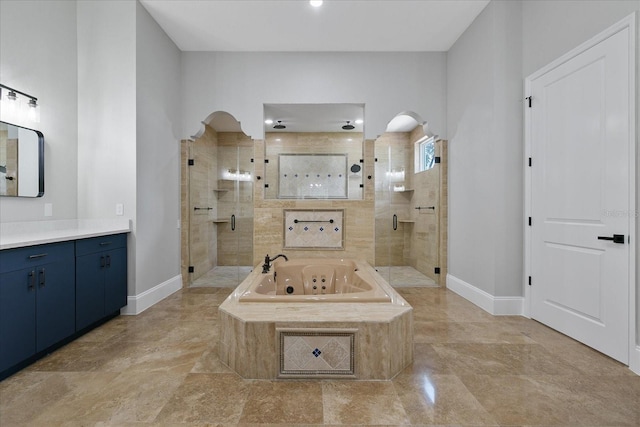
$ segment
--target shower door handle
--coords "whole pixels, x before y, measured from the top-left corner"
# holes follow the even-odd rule
[[[231,215],[231,230],[234,231],[235,231],[236,223],[235,215]]]
[[[397,215],[395,213],[393,216],[393,230],[397,230],[398,223],[397,219]]]

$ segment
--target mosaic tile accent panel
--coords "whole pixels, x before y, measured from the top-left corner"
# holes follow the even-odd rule
[[[348,197],[347,172],[347,165],[348,159],[347,154],[279,154],[279,175],[278,179],[279,185],[278,198],[293,198],[297,199],[306,198],[335,199],[335,198],[344,199]]]
[[[344,210],[284,210],[284,248],[291,249],[344,249]]]
[[[354,359],[355,330],[341,332],[317,331],[313,332],[303,331],[280,331],[279,335],[280,353],[279,376],[298,376],[302,377],[315,376],[329,376],[333,375],[346,376],[355,376]]]

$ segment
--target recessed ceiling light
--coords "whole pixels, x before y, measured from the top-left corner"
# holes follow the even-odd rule
[[[317,8],[321,6],[323,4],[323,0],[310,0],[310,5]]]
[[[273,124],[273,120],[271,119],[266,119],[265,122],[265,124],[269,125]]]
[[[357,124],[362,124],[363,122],[363,120],[361,119],[356,119],[355,122]]]

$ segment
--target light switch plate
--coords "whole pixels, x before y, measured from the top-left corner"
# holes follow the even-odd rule
[[[123,204],[119,203],[120,204],[116,204],[116,215],[121,216],[123,215],[124,211]]]
[[[45,217],[49,217],[53,216],[53,210],[52,203],[45,203],[44,206],[44,215]]]

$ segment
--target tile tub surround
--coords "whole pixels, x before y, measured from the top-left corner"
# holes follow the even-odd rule
[[[16,222],[0,223],[0,250],[73,240],[129,232],[131,231],[130,220],[126,218],[119,218],[115,219],[86,219]]]
[[[281,360],[290,356],[280,354],[282,332],[303,334],[323,332],[355,334],[353,351],[354,365],[354,374],[341,377],[363,380],[388,380],[394,377],[413,361],[413,308],[367,264],[368,273],[377,276],[378,283],[391,298],[391,302],[385,303],[375,302],[367,303],[283,302],[263,303],[241,302],[240,298],[262,275],[259,265],[231,294],[219,307],[219,334],[218,349],[220,360],[243,378],[262,379],[271,379],[293,377],[300,378],[306,375],[288,375],[282,372]],[[306,377],[333,377],[337,375],[326,373],[311,374]]]

